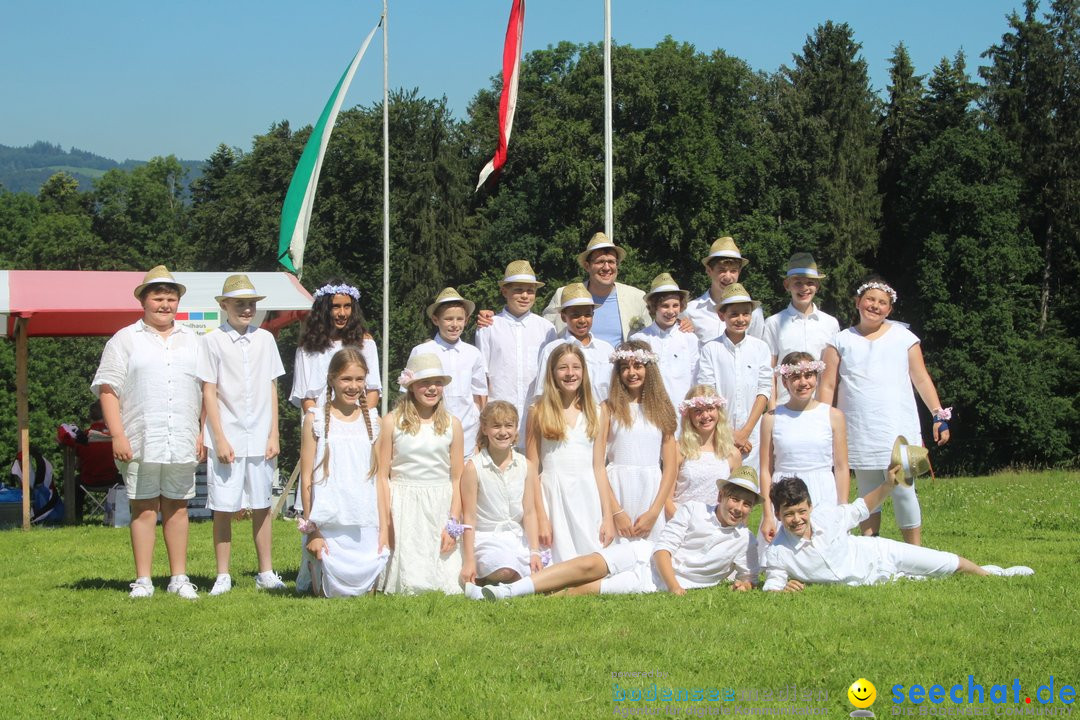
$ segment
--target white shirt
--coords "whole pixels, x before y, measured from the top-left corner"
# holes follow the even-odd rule
[[[490,391],[489,400],[504,400],[514,405],[518,411],[519,417],[523,417],[530,398],[529,391],[537,375],[539,351],[547,343],[555,339],[556,331],[551,322],[531,312],[519,317],[515,316],[505,308],[494,317],[492,326],[477,329],[475,337],[476,345],[484,359]]]
[[[694,331],[701,344],[705,343],[725,333],[726,326],[717,313],[717,306],[707,289],[704,294],[690,301],[683,315],[691,320],[695,327]],[[762,338],[765,326],[765,320],[761,308],[757,307],[752,311],[751,322],[747,331],[748,335],[758,338]]]
[[[714,586],[735,574],[735,579],[756,582],[759,574],[757,544],[755,538],[745,525],[723,527],[715,514],[716,506],[696,501],[689,501],[679,507],[675,514],[666,524],[653,551],[667,550],[671,555],[673,568],[682,588],[697,588]]]
[[[703,345],[700,350],[698,383],[713,386],[719,394],[729,402],[725,411],[733,428],[738,429],[746,424],[757,396],[770,397],[772,388],[771,356],[768,346],[760,339],[747,335],[736,345],[724,334]],[[751,453],[744,457],[744,463],[757,468],[760,424],[760,419],[751,432],[750,441],[753,447]]]
[[[271,383],[285,373],[273,335],[264,329],[248,326],[242,335],[227,322],[203,336],[197,363],[197,376],[200,381],[217,385],[218,405],[222,430],[237,457],[264,457],[271,429],[272,411]],[[213,449],[213,433],[207,422],[204,437],[208,448]]]
[[[295,353],[293,383],[289,398],[291,403],[299,409],[304,399],[315,399],[317,407],[322,407],[326,399],[328,368],[333,355],[342,348],[342,340],[333,340],[326,350],[319,352],[310,352],[298,347]],[[365,338],[361,348],[361,353],[368,366],[368,374],[365,382],[368,390],[382,391],[382,384],[380,376],[381,368],[376,344],[371,338]]]
[[[194,330],[177,323],[166,339],[141,320],[119,330],[106,344],[90,390],[99,397],[102,385],[109,385],[119,399],[122,423],[135,460],[154,463],[194,463],[201,405],[201,388],[195,372],[200,339]]]
[[[699,350],[699,343],[695,334],[680,331],[676,322],[667,330],[661,329],[655,322],[643,330],[632,335],[630,339],[645,342],[659,358],[658,364],[666,391],[673,407],[682,401],[689,390],[696,382],[698,372]]]
[[[790,304],[784,310],[766,319],[763,340],[768,344],[771,354],[776,356],[778,365],[788,353],[798,351],[808,352],[816,359],[821,359],[825,347],[833,341],[840,328],[836,318],[820,310],[817,306],[813,305],[810,314],[804,315]],[[789,396],[782,383],[777,381],[778,406],[788,402]]]
[[[809,539],[794,537],[782,525],[773,541],[765,551],[766,577],[762,590],[773,591],[783,590],[790,577],[805,583],[841,583],[853,586],[871,584],[889,579],[892,573],[880,570],[877,538],[852,536],[849,531],[870,515],[862,497],[850,504],[812,507],[810,522],[813,533]]]
[[[477,485],[476,530],[483,532],[510,531],[522,534],[523,500],[527,470],[527,459],[518,451],[511,449],[511,459],[505,470],[500,469],[485,449],[474,455],[471,461],[476,471]]]
[[[585,345],[565,329],[554,339],[541,349],[538,361],[538,371],[532,394],[533,400],[543,393],[543,379],[551,353],[559,346],[565,343],[577,345],[583,352],[586,362],[589,379],[593,392],[594,401],[597,405],[608,397],[610,385],[612,368],[610,357],[615,349],[608,343],[592,335],[590,345]]]
[[[486,373],[483,358],[476,347],[461,340],[451,344],[437,334],[434,339],[416,346],[411,351],[408,360],[419,354],[434,354],[440,357],[444,373],[451,377],[451,382],[444,387],[443,395],[448,412],[457,417],[462,424],[465,456],[469,457],[476,445],[479,426],[479,410],[473,395],[486,397],[488,393]]]

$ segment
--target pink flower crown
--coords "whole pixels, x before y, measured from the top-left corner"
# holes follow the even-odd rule
[[[728,403],[726,399],[720,396],[697,396],[692,398],[684,400],[678,404],[678,411],[680,415],[684,415],[692,409],[700,409],[711,408],[724,409]]]
[[[786,377],[792,374],[801,374],[808,371],[818,373],[823,372],[826,366],[824,362],[820,360],[815,360],[811,361],[802,361],[796,364],[781,364],[775,368],[774,373],[779,376]]]

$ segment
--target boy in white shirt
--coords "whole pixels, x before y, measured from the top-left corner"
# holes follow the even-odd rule
[[[786,309],[766,319],[763,338],[770,348],[772,366],[776,367],[779,360],[791,352],[807,352],[816,360],[820,360],[825,347],[833,341],[840,328],[836,318],[824,312],[813,302],[822,280],[827,276],[819,272],[818,267],[812,255],[808,253],[795,253],[790,257],[783,285],[791,297],[791,302]],[[776,382],[774,393],[776,407],[785,403],[789,400],[787,391],[780,382]]]
[[[475,308],[474,303],[464,298],[451,286],[443,289],[433,302],[426,309],[428,316],[437,329],[437,333],[433,339],[416,346],[411,350],[408,360],[419,354],[435,354],[440,358],[445,374],[451,377],[451,382],[444,387],[443,395],[448,411],[460,420],[463,432],[465,459],[469,459],[476,449],[479,427],[479,413],[486,403],[488,394],[487,375],[482,355],[476,347],[461,340],[461,335]]]
[[[567,342],[578,345],[584,354],[595,401],[598,404],[607,399],[611,381],[612,365],[610,357],[615,350],[609,343],[593,335],[591,331],[596,304],[589,290],[581,283],[575,283],[564,287],[561,296],[560,315],[566,326],[556,338],[542,347],[538,359],[538,370],[531,394],[533,400],[539,397],[544,389],[542,379],[548,359],[556,347]]]
[[[717,318],[717,305],[725,289],[732,284],[738,283],[741,271],[750,261],[741,255],[732,237],[721,237],[712,243],[709,254],[701,260],[711,281],[709,289],[699,297],[689,302],[684,315],[691,320],[700,343],[705,343],[721,335],[724,330],[724,323]],[[759,338],[763,337],[765,318],[759,306],[753,309],[747,332],[752,336]]]
[[[646,304],[655,322],[633,335],[630,339],[645,342],[659,358],[658,364],[666,391],[673,406],[678,404],[695,383],[698,369],[699,345],[697,337],[692,333],[682,331],[679,326],[679,316],[685,310],[689,292],[681,289],[668,273],[662,273],[653,279],[650,290],[646,295]],[[681,414],[676,417],[681,424]]]
[[[711,587],[733,577],[732,591],[748,591],[758,578],[756,539],[746,526],[746,520],[755,504],[762,500],[758,490],[757,475],[753,468],[741,466],[726,479],[717,481],[719,493],[716,507],[693,501],[683,504],[668,522],[655,546],[647,542],[612,544],[599,551],[548,567],[528,577],[507,585],[493,585],[476,589],[466,587],[467,597],[496,600],[538,593],[551,593],[566,589],[569,594],[622,594],[666,591],[683,596],[687,589]]]
[[[942,577],[958,572],[977,575],[1020,576],[1035,574],[1032,569],[1024,566],[1004,568],[995,565],[979,566],[958,555],[879,537],[850,535],[850,531],[868,517],[868,504],[879,505],[900,481],[909,487],[917,475],[929,471],[925,448],[908,445],[901,436],[894,445],[893,461],[888,470],[889,480],[853,503],[837,506],[812,507],[805,482],[796,477],[785,477],[771,487],[770,498],[782,527],[765,551],[766,577],[762,590],[798,592],[808,583],[866,585],[890,581],[899,577]]]
[[[206,422],[204,432],[208,455],[208,492],[207,507],[213,511],[213,532],[218,576],[209,595],[221,595],[231,590],[231,525],[233,514],[246,509],[252,509],[252,530],[259,568],[255,581],[259,590],[282,590],[286,585],[271,568],[272,523],[270,519],[271,490],[279,448],[277,378],[285,373],[274,337],[268,331],[252,326],[257,302],[266,296],[258,296],[247,275],[232,275],[226,279],[222,292],[216,299],[226,316],[226,322],[203,337],[197,364],[197,375],[202,384]]]
[[[517,409],[520,420],[517,445],[524,448],[526,407],[531,399],[529,391],[538,374],[538,357],[540,348],[556,338],[554,324],[531,311],[536,299],[536,291],[545,284],[538,281],[529,261],[515,260],[508,265],[499,286],[506,303],[504,309],[494,317],[491,325],[477,328],[475,342],[485,362],[489,395],[489,401],[502,400],[509,402]]]

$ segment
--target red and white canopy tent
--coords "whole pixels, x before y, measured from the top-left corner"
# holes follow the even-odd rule
[[[32,336],[109,336],[143,316],[140,304],[132,290],[142,282],[143,272],[105,271],[62,271],[0,270],[0,336],[12,337],[16,345],[17,418],[20,450],[24,458],[29,458],[28,359],[28,338]],[[267,297],[259,302],[256,322],[273,331],[299,319],[312,307],[312,297],[292,274],[281,272],[253,272],[247,274],[259,293]],[[174,277],[188,289],[180,303],[176,320],[203,333],[220,324],[220,308],[215,300],[230,272],[175,272]],[[23,472],[23,529],[29,528],[30,510],[29,473]]]

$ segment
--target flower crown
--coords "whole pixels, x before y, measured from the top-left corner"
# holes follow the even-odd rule
[[[684,400],[678,404],[678,411],[680,415],[686,414],[690,409],[700,409],[711,408],[724,409],[728,403],[726,399],[721,396],[697,396],[692,398]]]
[[[397,379],[397,384],[402,387],[406,387],[410,383],[411,383],[414,377],[414,374],[412,370],[405,368],[400,374]]]
[[[347,284],[333,285],[327,284],[314,291],[313,298],[317,300],[320,296],[328,295],[332,296],[338,294],[348,295],[358,302],[360,298],[360,294],[357,288]]]
[[[621,349],[613,352],[609,357],[609,361],[614,364],[619,362],[632,360],[642,364],[657,363],[659,359],[655,353],[641,349],[630,350],[626,349]]]
[[[801,374],[808,371],[818,373],[823,372],[826,366],[824,362],[820,360],[804,361],[794,364],[781,364],[775,368],[774,373],[779,376],[786,377],[792,374]]]
[[[868,282],[859,286],[856,291],[856,296],[861,297],[863,293],[870,289],[874,289],[879,290],[887,294],[891,299],[894,304],[897,302],[898,297],[896,292],[892,287],[885,283],[879,282]]]

